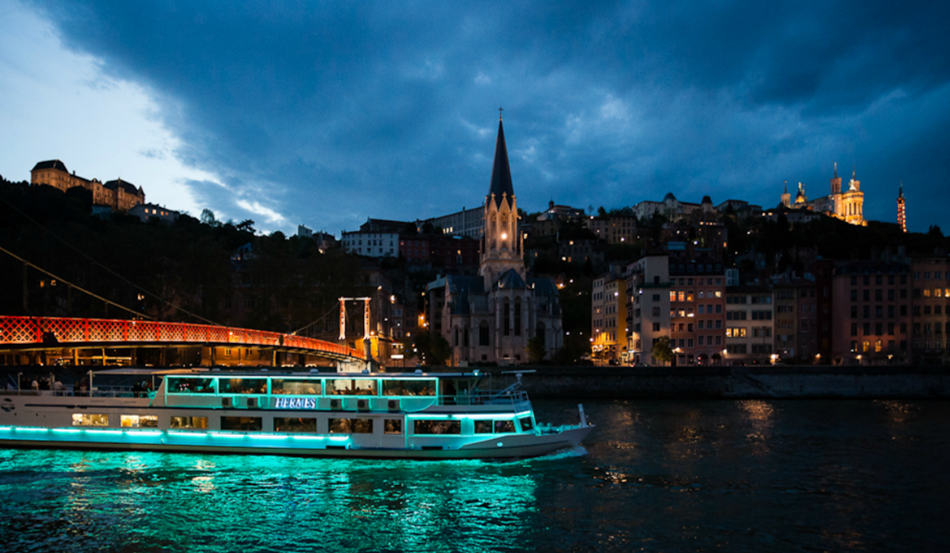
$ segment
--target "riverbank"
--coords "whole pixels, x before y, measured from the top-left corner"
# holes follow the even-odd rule
[[[617,367],[544,367],[524,368],[523,381],[524,389],[534,398],[615,399],[743,399],[788,398],[828,399],[847,398],[882,399],[886,398],[925,399],[950,399],[950,367],[803,367],[785,366],[781,367],[724,367],[690,368],[653,367],[643,368]],[[502,369],[493,368],[490,372],[501,377]]]
[[[483,373],[491,375],[491,387],[497,390],[512,382],[516,373],[521,373],[523,387],[533,398],[570,399],[758,399],[777,398],[838,399],[850,398],[873,399],[950,399],[950,367],[846,367],[812,366],[712,367],[688,367],[548,366],[528,367],[479,367]],[[0,378],[6,381],[6,388],[16,389],[16,377],[25,377],[25,389],[33,379],[61,380],[69,388],[85,376],[86,367],[0,367]],[[424,367],[425,372],[470,372],[476,368]],[[414,371],[412,369],[391,369],[387,372]]]

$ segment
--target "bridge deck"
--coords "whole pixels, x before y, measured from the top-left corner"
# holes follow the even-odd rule
[[[364,360],[362,352],[343,345],[316,339],[274,332],[199,324],[101,319],[0,316],[0,349],[111,347],[169,346],[178,344],[215,346],[220,345],[270,347],[285,351],[305,353],[340,360]]]

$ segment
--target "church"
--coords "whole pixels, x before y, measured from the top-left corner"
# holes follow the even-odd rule
[[[536,344],[543,344],[546,359],[563,346],[563,330],[557,287],[552,279],[528,277],[524,263],[523,234],[519,231],[517,202],[514,194],[501,116],[499,122],[489,191],[483,206],[483,228],[479,256],[478,276],[448,275],[429,283],[426,290],[429,331],[446,337],[452,349],[451,364],[457,366],[479,363],[518,364],[527,362],[529,341],[537,337]]]
[[[841,188],[842,180],[837,174],[837,164],[835,164],[834,175],[831,181],[831,194],[810,201],[805,194],[803,183],[798,183],[798,190],[794,202],[792,202],[791,196],[786,187],[781,197],[781,203],[785,208],[798,209],[802,208],[834,217],[855,225],[866,226],[867,222],[863,217],[863,210],[864,194],[860,189],[860,182],[856,179],[854,170],[847,190],[842,192]]]

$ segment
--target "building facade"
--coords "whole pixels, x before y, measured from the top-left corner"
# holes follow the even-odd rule
[[[626,358],[627,346],[627,282],[621,266],[616,265],[611,267],[609,272],[594,280],[592,287],[592,352],[595,359],[600,359],[612,364],[618,363]]]
[[[911,296],[910,265],[902,259],[886,259],[882,260],[848,262],[837,267],[832,282],[832,354],[834,363],[848,365],[889,364],[907,364],[911,363],[910,348]]]
[[[632,364],[642,364],[658,365],[663,363],[653,357],[653,347],[661,337],[669,337],[671,333],[671,286],[668,255],[647,255],[628,265],[626,273],[628,303],[627,314],[628,344],[628,355],[625,361]]]
[[[912,301],[912,349],[915,362],[923,364],[945,364],[948,360],[948,320],[950,320],[950,257],[938,256],[914,257],[911,261],[911,271],[913,276]]]
[[[717,365],[722,363],[725,344],[725,294],[724,271],[721,261],[704,254],[689,256],[681,254],[676,256],[671,253],[669,267],[671,288],[669,292],[671,341],[677,365]]]
[[[772,289],[760,286],[728,286],[726,290],[726,324],[725,336],[726,364],[765,364],[771,362],[774,351],[774,310]]]

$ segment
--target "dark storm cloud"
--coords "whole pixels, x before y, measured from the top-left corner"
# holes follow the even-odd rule
[[[945,217],[940,206],[950,203],[946,132],[950,109],[950,8],[943,2],[827,2],[814,5],[752,1],[703,3],[585,2],[578,6],[519,3],[460,5],[453,3],[173,3],[158,5],[128,2],[51,3],[44,7],[68,46],[101,57],[108,72],[149,86],[162,108],[164,121],[184,142],[177,155],[191,165],[219,174],[225,186],[192,185],[200,198],[237,219],[256,218],[242,207],[254,202],[287,216],[284,228],[299,222],[332,232],[354,227],[367,216],[408,219],[437,215],[479,204],[487,188],[495,132],[494,107],[506,107],[506,132],[519,205],[532,212],[551,200],[583,207],[628,205],[673,191],[681,200],[741,198],[764,205],[776,205],[783,181],[805,181],[810,197],[826,194],[834,161],[846,172],[855,164],[866,193],[866,216],[891,221],[898,181],[904,179],[912,225],[918,230]]]

